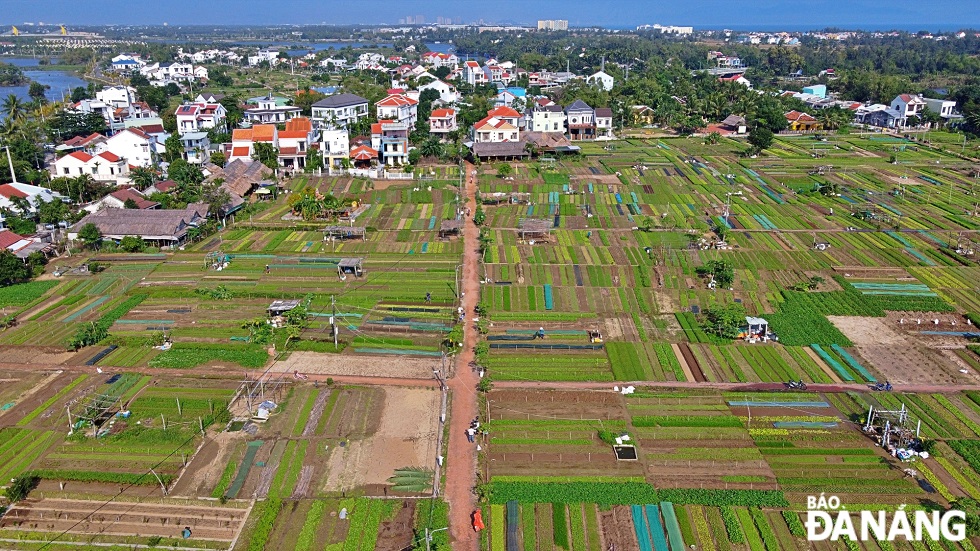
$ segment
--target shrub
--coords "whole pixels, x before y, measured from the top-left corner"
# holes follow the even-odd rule
[[[39,477],[31,473],[26,473],[14,479],[10,484],[5,491],[6,498],[12,503],[20,500],[26,498],[30,491],[37,487],[40,481]]]

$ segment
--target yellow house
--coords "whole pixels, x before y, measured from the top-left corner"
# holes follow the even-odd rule
[[[812,116],[806,113],[793,110],[784,114],[789,124],[789,130],[803,132],[815,131],[822,129],[822,125]]]

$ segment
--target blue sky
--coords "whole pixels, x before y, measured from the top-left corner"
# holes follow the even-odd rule
[[[437,16],[460,18],[466,23],[482,19],[488,22],[531,23],[540,18],[566,19],[576,26],[595,25],[622,27],[658,23],[700,27],[761,28],[785,27],[793,29],[841,26],[856,28],[954,29],[965,26],[980,27],[980,10],[976,9],[977,0],[928,0],[924,2],[899,2],[879,0],[646,0],[615,0],[607,4],[601,0],[564,0],[560,2],[538,2],[522,0],[364,0],[357,2],[344,2],[333,0],[170,0],[154,3],[125,0],[1,0],[0,21],[7,24],[42,21],[52,24],[179,24],[394,23],[406,16],[423,15],[428,22],[434,22]]]

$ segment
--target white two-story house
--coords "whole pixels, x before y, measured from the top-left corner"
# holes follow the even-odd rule
[[[554,133],[565,133],[566,119],[566,114],[560,105],[553,104],[549,105],[536,105],[527,115],[528,129],[535,132]]]
[[[890,107],[901,115],[899,126],[907,126],[909,118],[914,117],[918,118],[926,108],[926,103],[921,95],[901,94],[892,100]]]
[[[125,160],[128,164],[140,167],[148,167],[153,165],[153,156],[156,151],[156,140],[145,132],[136,128],[128,128],[115,134],[106,141],[106,150]]]
[[[312,119],[318,124],[323,126],[345,128],[368,116],[368,100],[355,94],[344,93],[330,96],[314,103],[312,107]]]
[[[199,132],[214,128],[224,131],[226,127],[226,121],[227,111],[224,106],[219,103],[187,103],[177,107],[176,114],[178,133],[182,135],[189,132]]]
[[[418,101],[404,94],[392,94],[376,103],[377,115],[379,120],[386,119],[390,120],[413,127],[417,121],[417,111]]]
[[[449,108],[440,108],[432,111],[429,118],[430,133],[442,137],[451,132],[458,130],[458,126],[456,116],[456,110]]]
[[[330,129],[322,131],[322,138],[320,148],[320,152],[326,166],[338,167],[342,166],[342,159],[347,158],[350,152],[349,135],[347,129]]]
[[[88,175],[97,181],[118,184],[128,182],[129,168],[126,160],[108,151],[93,156],[81,151],[75,151],[55,161],[53,171],[53,177],[76,177],[82,175]]]

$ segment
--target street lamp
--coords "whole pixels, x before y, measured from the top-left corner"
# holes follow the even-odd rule
[[[430,549],[430,544],[432,540],[435,533],[441,531],[448,530],[449,526],[433,530],[430,532],[429,528],[425,528],[425,537],[426,547],[427,551]]]

